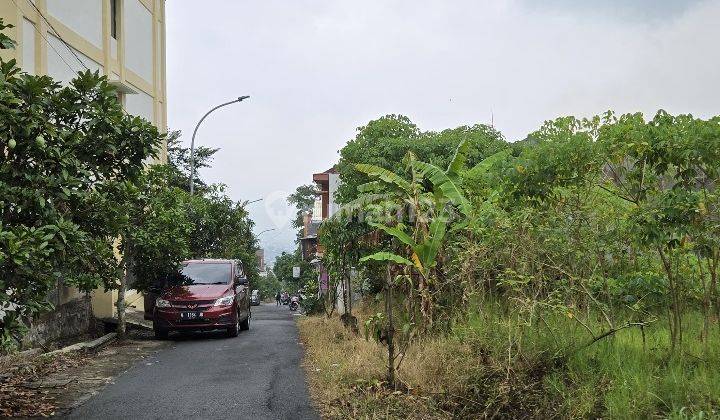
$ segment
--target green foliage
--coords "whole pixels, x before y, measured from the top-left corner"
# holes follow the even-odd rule
[[[117,100],[115,91],[99,73],[82,72],[65,88],[46,76],[32,76],[20,73],[13,61],[0,63],[0,154],[4,157],[0,164],[0,300],[3,315],[1,324],[4,346],[21,335],[25,318],[50,307],[45,298],[49,291],[61,284],[76,286],[86,292],[101,285],[112,286],[122,273],[113,253],[113,242],[127,221],[122,208],[123,191],[118,185],[134,182],[141,176],[145,160],[154,156],[164,137],[153,126],[142,119],[125,114]],[[1,40],[3,48],[12,46],[4,36]]]
[[[352,267],[358,266],[360,256],[374,248],[367,240],[366,236],[370,230],[367,225],[352,217],[342,217],[339,213],[335,216],[322,222],[318,234],[318,241],[323,250],[322,265],[328,273],[328,292],[324,295],[321,303],[326,314],[332,314],[336,305],[336,295],[338,286],[343,282],[352,289],[357,288],[358,285],[352,285],[350,276]]]
[[[177,270],[181,261],[190,257],[190,237],[194,227],[188,216],[188,197],[182,190],[168,185],[168,177],[169,167],[165,165],[154,165],[147,170],[135,184],[127,185],[124,200],[128,224],[122,229],[120,247],[122,254],[122,262],[125,269],[132,274],[134,281],[127,286],[144,291]]]
[[[413,262],[403,257],[393,253],[385,251],[380,251],[361,258],[359,262],[376,261],[381,261],[399,264],[403,264],[409,266],[414,266]]]
[[[391,264],[394,282],[383,282],[383,274],[369,270],[375,281],[400,294],[386,310],[368,320],[367,330],[383,340],[393,328],[391,309],[408,325],[419,325],[416,312],[434,321],[435,328],[410,329],[418,333],[458,331],[463,325],[479,331],[476,343],[484,361],[481,367],[508,379],[500,384],[495,376],[468,375],[466,400],[495,404],[500,401],[516,404],[547,404],[555,415],[574,417],[611,417],[690,416],[694,413],[718,413],[717,380],[708,370],[719,362],[716,347],[720,306],[717,271],[720,266],[720,201],[716,187],[720,181],[720,118],[702,119],[660,111],[649,121],[640,114],[615,115],[610,112],[590,119],[564,117],[548,122],[517,145],[497,144],[491,139],[479,144],[457,142],[458,152],[453,158],[446,150],[427,156],[422,133],[404,117],[388,117],[369,123],[341,152],[340,173],[349,179],[342,196],[347,214],[364,215],[353,221],[377,231],[361,261],[371,269],[375,260]],[[534,384],[528,395],[496,394],[528,381]],[[476,314],[496,317],[476,323]],[[694,396],[681,391],[687,386],[696,390]],[[331,234],[343,236],[341,223]],[[517,371],[517,379],[505,375]],[[535,394],[548,399],[534,401]],[[465,160],[472,169],[463,171]]]
[[[251,288],[259,290],[261,298],[262,299],[274,298],[277,292],[281,290],[285,289],[285,286],[280,282],[272,271],[268,269],[266,277],[258,276],[257,280],[251,284]]]
[[[168,148],[168,162],[161,171],[168,187],[174,190],[175,195],[183,196],[186,217],[192,228],[186,238],[189,247],[188,254],[189,258],[211,258],[234,259],[242,261],[249,280],[253,284],[259,281],[256,253],[257,239],[252,232],[254,224],[243,204],[232,200],[225,193],[225,186],[221,184],[207,184],[199,176],[195,177],[195,195],[188,195],[190,170],[189,165],[189,149],[181,146],[177,132],[171,133]],[[198,167],[208,167],[217,149],[203,148],[196,148],[195,158]]]
[[[299,211],[309,211],[313,209],[314,204],[316,197],[318,193],[316,185],[311,184],[303,185],[297,187],[295,192],[288,196],[287,201],[291,204],[295,205]]]
[[[189,193],[190,155],[190,149],[182,146],[179,131],[174,131],[167,134],[167,150],[168,160],[167,164],[170,168],[166,173],[168,179],[167,181],[170,186],[178,188]],[[195,158],[196,175],[194,178],[194,190],[200,194],[204,194],[213,187],[208,185],[196,172],[205,167],[210,167],[215,154],[220,150],[200,145],[195,148]]]
[[[0,49],[14,49],[16,45],[16,42],[6,35],[1,33],[0,34]],[[12,28],[15,26],[10,24],[5,24],[0,18],[0,31],[8,28]]]
[[[452,179],[458,179],[457,174],[466,158],[467,143],[463,141],[458,146],[446,172],[433,165],[419,161],[409,152],[404,160],[410,180],[403,179],[400,175],[371,165],[357,165],[358,170],[385,184],[383,191],[388,196],[394,196],[393,202],[400,205],[409,203],[410,208],[405,212],[398,212],[394,216],[407,217],[409,220],[394,220],[395,226],[369,221],[369,225],[381,230],[397,240],[403,246],[408,247],[410,253],[406,259],[391,252],[378,252],[360,260],[390,261],[415,267],[427,280],[430,276],[430,270],[435,267],[436,259],[446,235],[447,227],[450,222],[449,211],[454,206],[466,217],[470,216],[471,210],[469,201],[465,197],[459,186]],[[413,225],[408,229],[406,222]]]
[[[118,102],[115,89],[99,73],[81,72],[65,88],[48,77],[22,74],[13,60],[0,63],[0,155],[4,157],[0,163],[0,344],[5,349],[21,338],[27,319],[52,306],[46,301],[49,292],[62,284],[88,292],[98,287],[119,288],[121,296],[129,285],[142,291],[178,267],[180,261],[190,256],[242,259],[251,282],[257,275],[255,252],[256,243],[251,231],[252,225],[244,208],[224,195],[220,186],[209,186],[196,178],[198,195],[190,197],[185,191],[188,187],[188,151],[179,145],[177,132],[170,135],[170,164],[147,167],[146,162],[157,157],[157,152],[166,138],[150,122],[126,114]],[[199,166],[205,166],[217,150],[198,148]],[[0,35],[0,49],[15,45],[5,35]],[[118,313],[125,311],[119,298]],[[0,19],[0,30],[7,28]]]
[[[291,222],[293,227],[299,230],[298,237],[302,237],[302,230],[304,226],[303,219],[303,214],[310,212],[313,210],[314,203],[319,192],[314,184],[309,184],[303,185],[297,187],[295,192],[289,195],[287,199],[288,203],[295,206],[297,210],[295,219]]]
[[[339,203],[346,204],[358,197],[358,187],[369,180],[358,168],[358,164],[374,165],[394,173],[400,173],[404,171],[403,157],[410,151],[421,161],[430,163],[442,168],[447,167],[451,164],[457,146],[464,140],[467,144],[467,152],[462,154],[464,160],[455,162],[456,167],[460,165],[474,166],[486,157],[495,153],[506,147],[501,134],[492,128],[485,125],[463,126],[438,132],[422,132],[405,116],[389,115],[369,122],[366,126],[358,128],[356,137],[345,145],[340,152],[341,159],[337,165],[342,181],[336,197]]]
[[[304,260],[300,254],[299,249],[293,253],[282,252],[276,259],[273,266],[273,272],[279,281],[288,287],[293,288],[288,292],[293,292],[303,287],[306,283],[314,281],[316,277],[316,273],[314,267],[308,262]],[[293,278],[293,267],[300,267],[300,278]]]

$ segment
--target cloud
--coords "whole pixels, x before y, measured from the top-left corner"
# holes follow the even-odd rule
[[[443,1],[292,1],[267,0],[258,1],[175,2],[167,3],[168,115],[170,128],[183,130],[187,141],[198,118],[213,105],[242,94],[252,95],[250,100],[221,110],[209,117],[198,132],[197,143],[221,147],[213,167],[201,173],[212,181],[224,181],[235,199],[252,199],[311,182],[312,173],[327,169],[338,158],[337,151],[354,136],[355,128],[386,113],[405,113],[423,129],[441,129],[466,124],[494,122],[509,140],[521,139],[544,121],[562,115],[590,116],[612,108],[619,112],[642,111],[650,115],[660,107],[677,114],[687,112],[706,117],[717,113],[720,90],[720,55],[716,49],[720,33],[720,1],[630,1],[582,2],[569,0]],[[275,224],[260,205],[251,207],[260,231]],[[293,233],[289,231],[263,235],[263,242],[275,238],[292,246]]]

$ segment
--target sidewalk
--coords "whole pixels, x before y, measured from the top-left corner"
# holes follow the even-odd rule
[[[152,331],[152,321],[146,320],[144,318],[144,312],[133,308],[126,308],[126,318],[127,330],[139,329],[143,330]],[[117,318],[103,318],[102,321],[109,325],[117,325]]]
[[[113,343],[95,353],[71,352],[51,355],[11,356],[0,361],[0,417],[37,417],[62,414],[79,405],[94,395],[118,375],[127,370],[139,360],[155,353],[168,344],[164,342],[151,340],[149,331],[134,331],[129,341]]]

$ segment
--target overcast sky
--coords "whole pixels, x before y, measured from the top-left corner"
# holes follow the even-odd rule
[[[250,205],[259,232],[287,219],[281,198],[298,185],[312,182],[312,173],[324,171],[336,162],[339,150],[366,121],[391,113],[408,115],[422,130],[437,130],[475,123],[494,123],[510,142],[522,138],[545,120],[562,115],[590,116],[612,108],[618,112],[641,111],[651,116],[658,108],[705,117],[720,113],[720,1],[634,0],[579,1],[575,0],[428,1],[416,0],[314,1],[220,0],[212,1],[170,1],[166,2],[168,117],[169,129],[181,130],[188,145],[196,121],[214,105],[244,94],[252,99],[217,111],[203,124],[196,138],[197,143],[221,148],[212,168],[201,172],[206,179],[227,184],[231,196],[236,200],[269,197],[265,202]],[[292,232],[286,228],[261,236],[265,245],[292,249]]]

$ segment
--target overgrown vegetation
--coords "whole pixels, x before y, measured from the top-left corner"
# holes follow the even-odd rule
[[[706,417],[717,416],[720,409],[719,337],[717,272],[719,228],[717,184],[720,166],[720,118],[705,120],[660,111],[649,121],[639,114],[616,116],[610,112],[587,120],[565,117],[550,121],[519,143],[505,143],[488,128],[443,131],[456,134],[440,148],[427,153],[422,133],[405,117],[389,116],[369,123],[341,152],[340,177],[354,186],[341,191],[345,209],[329,223],[336,226],[323,232],[327,255],[339,255],[348,243],[361,244],[365,257],[349,262],[362,270],[363,283],[352,285],[378,294],[362,320],[368,335],[386,348],[368,344],[369,373],[327,378],[339,390],[358,390],[354,381],[382,381],[390,391],[371,410],[389,410],[409,398],[437,414],[455,417]],[[328,332],[326,338],[340,360],[343,347],[359,345],[357,336]],[[340,396],[330,405],[346,415],[348,400]],[[312,320],[304,328],[330,328],[326,321]],[[377,415],[354,406],[353,416]],[[421,379],[424,375],[434,379],[431,385]]]

